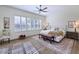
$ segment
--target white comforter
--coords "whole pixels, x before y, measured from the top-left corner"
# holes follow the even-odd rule
[[[55,36],[54,41],[59,42],[63,39],[65,35],[65,31],[63,31],[64,33],[63,37],[62,35],[58,36]],[[54,31],[55,32],[54,30],[43,30],[39,33],[41,34],[48,35],[48,34],[50,31]]]

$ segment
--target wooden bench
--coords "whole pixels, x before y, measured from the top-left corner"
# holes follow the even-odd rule
[[[41,34],[39,34],[39,38],[43,38],[43,40],[48,40],[51,44],[54,40],[54,36],[50,36]]]

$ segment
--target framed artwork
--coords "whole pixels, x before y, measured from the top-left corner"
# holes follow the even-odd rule
[[[3,20],[4,26],[3,35],[7,36],[8,35],[9,35],[10,30],[9,32],[10,24],[10,17],[4,17]]]
[[[4,29],[5,29],[9,28],[10,22],[10,18],[8,17],[4,17]]]
[[[74,28],[75,21],[68,21],[68,28]]]

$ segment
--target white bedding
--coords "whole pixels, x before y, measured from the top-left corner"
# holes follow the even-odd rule
[[[59,36],[55,36],[54,41],[59,42],[64,38],[65,34],[66,34],[64,30],[62,30],[64,34],[63,33],[63,37],[62,35]],[[43,30],[39,33],[41,34],[48,35],[49,32],[51,31],[56,32],[53,30]]]

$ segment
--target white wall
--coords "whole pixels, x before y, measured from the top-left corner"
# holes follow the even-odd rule
[[[49,7],[48,11],[49,11],[51,12],[48,12],[48,13],[47,18],[47,19],[49,22],[52,28],[54,28],[58,27],[64,29],[65,27],[66,22],[65,24],[66,20],[66,16],[64,14],[64,10],[63,6],[51,6],[53,5],[49,6]]]
[[[63,5],[49,5],[48,8],[47,20],[48,20],[52,27],[53,28],[58,27],[64,29],[66,29],[69,19],[70,21],[71,19],[68,18],[75,18],[73,20],[79,20],[79,6],[75,6]],[[72,29],[68,28],[67,29],[67,30],[72,31],[74,31],[74,29],[70,28]]]
[[[10,32],[11,36],[12,39],[19,38],[17,37],[21,34],[26,34],[27,36],[32,35],[39,33],[40,30],[32,30],[31,32],[31,30],[23,32],[14,32],[14,24],[13,26],[14,22],[13,16],[22,16],[34,18],[42,20],[42,21],[45,20],[45,16],[38,15],[30,12],[28,12],[14,8],[7,6],[0,6],[0,30],[3,30],[3,18],[6,17],[10,17],[10,31],[11,33]]]

